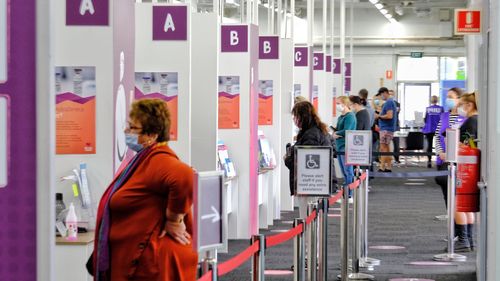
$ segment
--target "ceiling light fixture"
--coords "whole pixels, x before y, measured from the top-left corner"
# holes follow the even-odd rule
[[[389,19],[393,18],[392,14],[388,13],[384,15],[387,19]]]
[[[389,10],[385,8],[385,5],[378,0],[369,0],[369,2],[373,4],[380,12],[382,15],[392,23],[394,23],[398,21],[395,19],[393,14],[389,12]]]
[[[369,2],[373,4],[376,4],[380,1],[378,0],[369,0]]]
[[[375,3],[375,7],[380,10],[381,9],[385,6],[384,5],[380,3],[376,4]]]
[[[380,9],[380,12],[384,15],[388,14],[388,13],[387,9],[383,8],[384,9]]]

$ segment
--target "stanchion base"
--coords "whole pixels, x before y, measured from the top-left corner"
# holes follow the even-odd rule
[[[452,261],[463,262],[467,260],[467,257],[463,255],[461,255],[454,253],[453,254],[445,253],[446,254],[441,254],[435,255],[433,259],[436,261]]]
[[[369,271],[374,271],[374,266],[370,264],[365,263],[361,261],[360,261],[359,265],[361,269],[362,268]]]
[[[380,260],[368,257],[364,257],[366,258],[361,258],[360,262],[367,265],[372,266],[378,266],[382,263],[381,262]]]
[[[373,275],[371,275],[363,273],[352,273],[348,275],[348,280],[373,280],[375,279]]]

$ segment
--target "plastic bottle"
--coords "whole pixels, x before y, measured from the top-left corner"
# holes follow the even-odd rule
[[[82,73],[82,69],[78,68],[75,68],[74,71],[73,81],[74,93],[77,95],[82,96],[83,92],[82,86],[83,82]]]
[[[60,93],[62,88],[61,85],[61,73],[56,73],[55,82],[55,88],[56,94],[59,94]]]
[[[160,93],[166,96],[168,96],[168,85],[169,87],[168,78],[168,74],[164,73],[160,74]]]
[[[78,227],[77,226],[77,218],[74,205],[75,204],[71,203],[69,209],[69,211],[66,217],[67,237],[68,240],[76,240],[77,238]]]
[[[56,221],[57,221],[62,211],[63,211],[67,208],[66,207],[63,200],[63,194],[61,193],[56,193]]]
[[[150,85],[151,78],[146,76],[144,77],[143,78],[143,84],[142,89],[144,94],[149,94],[151,91],[151,83]]]

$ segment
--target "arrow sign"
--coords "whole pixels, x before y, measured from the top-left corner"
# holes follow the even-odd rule
[[[212,223],[214,223],[220,220],[220,215],[217,209],[213,206],[211,206],[211,210],[214,212],[211,214],[204,215],[200,218],[203,220],[212,218]]]

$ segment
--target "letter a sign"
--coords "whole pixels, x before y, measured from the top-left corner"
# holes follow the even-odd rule
[[[183,41],[187,40],[187,22],[188,24],[187,6],[183,5],[169,5],[167,6],[164,5],[160,6],[153,6],[152,28],[153,40],[162,40],[179,41]]]
[[[109,17],[109,0],[66,0],[66,25],[71,26],[103,26],[108,25]]]
[[[277,36],[260,36],[259,39],[259,59],[279,59],[279,37]]]
[[[221,25],[221,52],[248,52],[248,25]]]

